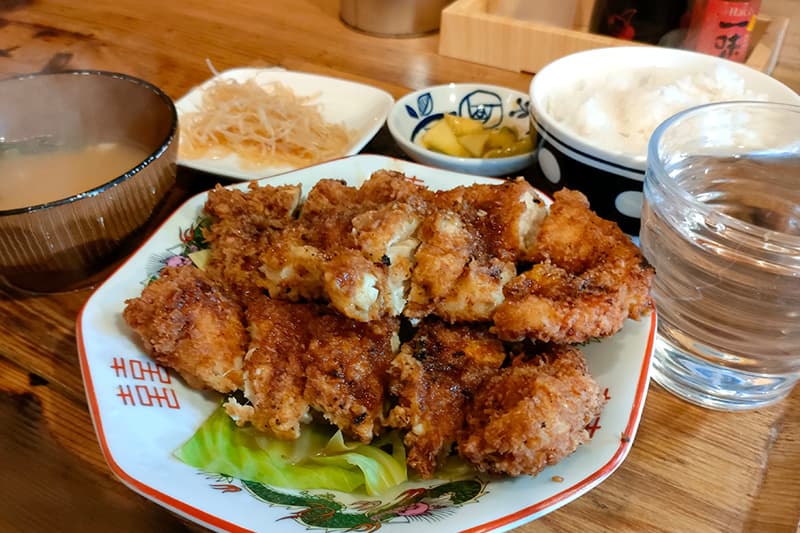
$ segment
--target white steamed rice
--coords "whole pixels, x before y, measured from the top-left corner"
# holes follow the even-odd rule
[[[592,144],[609,151],[618,152],[638,158],[645,158],[649,137],[659,124],[676,113],[694,106],[714,102],[736,100],[766,100],[768,96],[746,89],[744,80],[734,72],[721,66],[712,72],[697,72],[691,73],[681,69],[665,68],[642,71],[624,71],[608,73],[594,79],[586,79],[552,95],[547,103],[548,110],[556,120],[580,137],[591,139]]]

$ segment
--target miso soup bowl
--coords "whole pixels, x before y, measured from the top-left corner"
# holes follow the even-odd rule
[[[0,157],[21,150],[30,152],[108,143],[124,143],[136,146],[147,154],[141,161],[117,175],[109,175],[103,184],[88,190],[77,191],[71,196],[36,205],[0,210],[0,280],[4,285],[35,292],[51,292],[72,289],[87,285],[93,277],[117,260],[128,246],[139,237],[141,230],[164,200],[175,181],[178,130],[176,110],[170,98],[151,83],[123,74],[99,71],[67,71],[55,73],[25,75],[0,81]],[[47,187],[46,183],[31,182],[30,187]]]
[[[675,108],[674,112],[686,110],[663,102],[690,102],[689,106],[724,100],[756,99],[793,104],[800,104],[800,98],[793,90],[766,74],[744,65],[714,56],[684,50],[656,47],[627,46],[592,50],[568,55],[545,66],[534,76],[530,86],[531,119],[538,136],[538,167],[546,181],[537,185],[546,190],[556,190],[562,187],[580,190],[587,196],[593,209],[602,217],[616,222],[629,235],[638,236],[643,196],[642,191],[646,165],[646,139],[639,139],[634,150],[619,145],[609,146],[611,124],[602,123],[605,113],[592,113],[595,134],[580,133],[561,117],[573,117],[590,109],[596,110],[615,84],[630,79],[630,98],[620,99],[619,106],[639,110],[630,114],[635,117],[645,113],[653,113],[651,120],[670,118],[659,111]],[[651,77],[663,76],[662,94],[643,110],[634,103],[639,81]],[[694,79],[699,83],[709,82],[709,75],[716,81],[709,86],[726,87],[724,92],[708,92],[708,102],[698,102],[697,90],[688,81]],[[579,108],[572,96],[577,89],[590,96],[596,106]]]

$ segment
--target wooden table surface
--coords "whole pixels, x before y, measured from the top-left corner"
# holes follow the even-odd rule
[[[176,99],[209,76],[207,59],[219,70],[241,66],[281,65],[290,69],[327,74],[377,85],[398,97],[410,90],[437,83],[482,80],[526,90],[531,76],[441,57],[436,53],[438,35],[407,39],[376,38],[350,30],[338,20],[338,1],[326,0],[238,2],[125,0],[82,2],[59,0],[6,0],[0,2],[0,76],[46,69],[91,68],[121,71],[147,79]],[[633,450],[618,471],[591,492],[549,515],[519,528],[522,532],[555,531],[796,532],[800,523],[800,389],[774,408],[738,414],[707,411],[685,403],[652,384]],[[75,318],[92,289],[53,295],[35,296],[0,289],[0,531],[193,531],[199,529],[133,493],[112,476],[100,452],[87,408],[75,344]],[[764,11],[794,17],[775,75],[800,90],[800,0],[764,0]],[[214,186],[215,178],[180,169],[172,205],[194,192]],[[399,155],[384,128],[364,151]]]

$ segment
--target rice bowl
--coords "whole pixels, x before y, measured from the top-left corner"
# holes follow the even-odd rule
[[[569,55],[548,65],[535,75],[530,86],[532,122],[539,135],[538,158],[541,173],[553,188],[569,187],[583,191],[600,216],[616,221],[630,235],[638,236],[647,143],[651,132],[661,121],[686,108],[713,101],[746,99],[799,104],[800,98],[793,90],[767,75],[744,65],[708,55],[681,50],[653,47],[614,47],[587,51]]]

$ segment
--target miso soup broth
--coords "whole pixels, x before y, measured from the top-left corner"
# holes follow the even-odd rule
[[[51,150],[35,153],[7,152],[0,155],[0,211],[26,207],[63,199],[92,189],[110,181],[132,169],[147,157],[148,152],[139,147],[122,143],[101,143],[77,148]]]

